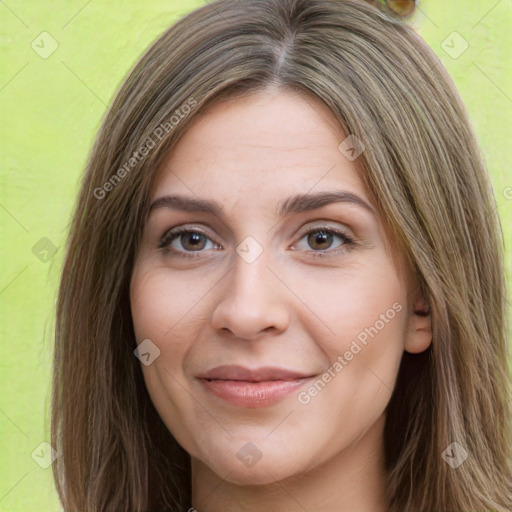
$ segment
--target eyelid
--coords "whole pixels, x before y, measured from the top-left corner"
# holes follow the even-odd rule
[[[293,243],[292,249],[297,251],[300,249],[295,249],[296,244],[302,240],[305,236],[315,232],[324,231],[335,235],[344,240],[344,243],[340,246],[334,249],[316,250],[304,250],[305,253],[321,256],[333,256],[345,253],[351,249],[356,243],[355,237],[348,233],[343,229],[327,224],[316,224],[305,228],[298,237],[298,241]]]
[[[320,220],[315,220],[310,222],[301,229],[298,236],[302,237],[312,231],[321,230],[326,230],[341,234],[349,238],[355,238],[350,229],[344,225],[332,225],[328,223],[332,221]]]
[[[170,248],[171,241],[177,238],[181,233],[199,233],[207,238],[214,244],[218,246],[222,249],[222,245],[209,233],[205,230],[196,226],[188,225],[184,225],[176,226],[165,231],[160,238],[158,248],[161,249],[166,249],[171,252],[183,255],[192,254],[199,254],[205,251],[178,251]]]

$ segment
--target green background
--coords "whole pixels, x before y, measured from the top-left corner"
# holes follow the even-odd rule
[[[70,1],[0,0],[0,132],[1,155],[0,194],[0,230],[2,245],[0,278],[1,330],[0,357],[0,511],[47,512],[61,510],[53,486],[51,470],[40,467],[34,460],[46,461],[49,451],[40,443],[49,441],[49,412],[53,319],[58,279],[69,216],[77,193],[80,177],[104,112],[123,78],[149,44],[182,14],[202,4],[203,0],[153,0],[149,6],[136,1],[74,0]],[[512,268],[512,166],[512,155],[510,151],[512,108],[512,0],[422,0],[412,23],[442,61],[453,78],[466,105],[490,171],[504,230],[509,284]],[[462,49],[463,40],[452,32],[457,32],[468,44],[468,49],[455,59],[454,52]],[[59,45],[51,55],[45,55],[52,49],[53,39]]]

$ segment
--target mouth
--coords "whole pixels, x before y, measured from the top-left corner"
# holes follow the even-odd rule
[[[298,389],[315,376],[310,373],[274,367],[261,367],[253,369],[233,365],[217,367],[197,376],[207,393],[238,407],[255,408],[268,407],[275,404],[294,391]]]

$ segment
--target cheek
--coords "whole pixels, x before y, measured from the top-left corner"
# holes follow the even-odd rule
[[[188,331],[198,324],[190,320],[199,309],[194,307],[202,295],[199,288],[182,283],[177,275],[164,269],[155,268],[146,271],[142,269],[136,270],[132,278],[130,293],[132,318],[137,342],[148,337],[163,349],[170,342],[178,346],[191,339],[192,333]]]
[[[405,329],[405,318],[401,311],[405,311],[407,294],[403,282],[399,279],[393,266],[386,258],[380,258],[378,262],[372,261],[360,263],[337,273],[333,272],[317,273],[314,280],[307,276],[303,276],[302,282],[297,282],[297,289],[301,290],[301,297],[310,310],[315,313],[318,329],[313,336],[329,357],[331,361],[342,351],[348,350],[352,341],[357,340],[363,344],[372,339],[379,340],[380,345],[394,343],[403,346]],[[296,275],[296,279],[301,277]]]
[[[141,365],[146,387],[153,403],[163,421],[180,442],[190,445],[194,445],[193,438],[185,427],[191,420],[186,414],[190,407],[188,394],[183,392],[185,379],[184,372],[184,363],[201,324],[193,318],[195,311],[193,306],[198,300],[195,296],[199,291],[183,285],[175,274],[156,266],[146,268],[139,266],[133,273],[130,288],[131,311],[136,339],[138,343],[148,338],[160,351],[158,357],[149,365]]]
[[[303,283],[302,289],[307,295],[307,304],[320,318],[316,332],[312,335],[325,355],[326,366],[318,384],[306,390],[299,400],[303,404],[312,403],[314,409],[322,403],[327,395],[331,403],[338,403],[341,422],[348,410],[363,417],[373,411],[371,404],[382,410],[390,397],[404,348],[406,327],[406,290],[391,264],[383,259],[379,263],[352,269],[334,279],[330,276],[315,280],[314,285]],[[317,399],[316,396],[324,393],[324,399]]]

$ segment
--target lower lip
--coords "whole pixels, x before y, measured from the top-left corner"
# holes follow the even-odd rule
[[[212,380],[200,379],[206,389],[218,397],[236,406],[251,408],[259,408],[271,406],[283,398],[299,388],[311,378],[302,378],[293,380],[282,380],[255,382],[227,380]]]

